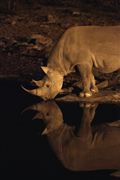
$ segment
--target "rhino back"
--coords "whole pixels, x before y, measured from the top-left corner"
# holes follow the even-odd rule
[[[54,48],[48,61],[48,66],[49,66],[54,69],[56,69],[64,74],[64,75],[68,73],[73,69],[75,65],[82,63],[85,63],[94,64],[95,67],[101,69],[101,71],[113,71],[120,66],[120,36],[120,26],[76,26],[78,27],[73,27],[67,30],[62,36]]]

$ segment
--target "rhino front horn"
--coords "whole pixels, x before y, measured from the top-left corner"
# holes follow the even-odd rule
[[[23,86],[21,86],[22,89],[27,92],[33,95],[39,96],[38,93],[38,89],[34,89],[30,90],[26,88]]]

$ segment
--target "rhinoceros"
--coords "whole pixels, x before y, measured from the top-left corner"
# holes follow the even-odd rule
[[[36,89],[30,90],[23,88],[28,92],[35,95],[42,97],[44,99],[52,99],[59,93],[61,89],[63,84],[64,76],[65,76],[77,68],[81,77],[82,82],[83,90],[80,94],[81,97],[87,97],[92,96],[93,93],[98,92],[98,88],[96,87],[95,78],[93,72],[93,68],[103,73],[112,73],[120,68],[120,26],[75,26],[77,27],[72,27],[65,31],[53,49],[51,54],[48,60],[48,63],[46,67],[42,67],[46,74],[43,80],[35,81],[33,82],[39,87]]]
[[[56,155],[65,168],[74,171],[90,171],[103,169],[107,169],[120,170],[120,120],[109,122],[104,123],[97,125],[91,125],[92,121],[94,118],[97,105],[91,104],[93,105],[87,105],[83,107],[83,113],[79,130],[75,134],[75,128],[65,123],[64,121],[62,112],[57,104],[53,101],[44,101],[44,102],[33,105],[27,109],[31,109],[37,111],[34,119],[42,120],[46,124],[46,128],[43,132],[44,136],[45,134],[51,146]],[[114,176],[120,176],[120,171],[115,171]]]

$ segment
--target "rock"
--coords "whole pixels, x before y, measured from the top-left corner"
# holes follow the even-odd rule
[[[47,19],[48,23],[56,23],[57,19],[57,17],[50,14],[47,16]]]
[[[80,12],[76,11],[75,11],[71,13],[75,16],[79,16],[80,14]]]
[[[52,44],[52,39],[48,37],[46,37],[40,34],[33,34],[31,37],[31,38],[36,40],[36,45],[39,46],[39,45],[48,46]]]
[[[16,21],[14,19],[11,23],[12,26],[16,25]]]

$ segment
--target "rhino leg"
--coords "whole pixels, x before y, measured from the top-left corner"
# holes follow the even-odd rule
[[[81,105],[79,106],[83,108],[83,115],[82,115],[80,127],[76,134],[79,138],[80,136],[86,138],[86,140],[88,140],[92,139],[92,131],[91,124],[94,118],[97,106],[98,106],[98,104],[94,104],[87,103],[83,104],[79,104]]]
[[[95,79],[93,73],[91,73],[91,78],[90,83],[91,81],[90,85],[91,85],[90,89],[92,93],[97,93],[98,91],[98,89],[95,83]]]
[[[83,90],[84,91],[80,93],[80,96],[83,97],[88,97],[92,96],[92,93],[98,92],[98,90],[95,84],[95,80],[94,76],[92,72],[92,67],[88,64],[82,64],[78,65],[78,67],[82,80]]]

